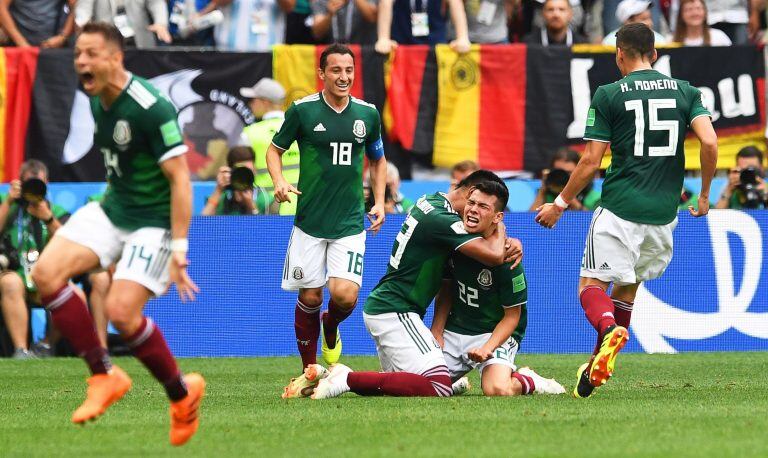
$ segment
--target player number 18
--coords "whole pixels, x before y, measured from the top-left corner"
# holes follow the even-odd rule
[[[333,165],[351,165],[351,161],[352,143],[340,142],[331,142],[330,146],[333,152]]]
[[[668,131],[669,135],[669,143],[664,146],[648,146],[648,156],[653,157],[675,156],[679,133],[679,126],[677,121],[673,120],[659,120],[659,110],[666,109],[676,109],[676,99],[648,99],[648,111],[649,123],[648,130],[653,131]],[[644,152],[645,132],[645,124],[643,100],[630,100],[625,102],[626,111],[634,111],[635,115],[635,123],[634,156],[642,157]]]

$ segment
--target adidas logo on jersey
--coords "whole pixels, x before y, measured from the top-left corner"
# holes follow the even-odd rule
[[[316,132],[325,132],[326,130],[326,129],[321,122],[319,124],[315,126],[313,130]]]
[[[599,270],[609,270],[612,268],[607,264],[609,263],[605,262],[599,267]]]

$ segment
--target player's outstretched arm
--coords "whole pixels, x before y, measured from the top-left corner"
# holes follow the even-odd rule
[[[387,165],[385,157],[383,155],[376,159],[369,159],[371,184],[372,184],[372,191],[374,195],[374,205],[368,213],[368,217],[371,223],[371,225],[368,230],[375,234],[380,229],[385,219],[385,193],[387,173]]]
[[[443,280],[441,287],[435,299],[434,317],[431,326],[431,332],[441,347],[444,347],[444,340],[443,335],[452,304],[452,280]]]
[[[521,314],[521,306],[509,307],[504,309],[504,316],[500,322],[496,325],[490,337],[482,347],[471,349],[468,353],[468,357],[474,361],[479,362],[483,362],[490,358],[494,350],[500,346],[511,336],[518,324]]]
[[[585,151],[563,190],[557,198],[554,203],[545,204],[538,208],[538,213],[535,218],[535,221],[546,228],[553,228],[568,205],[592,180],[596,172],[599,168],[603,157],[608,147],[609,143],[596,141],[588,141],[586,145]]]
[[[188,244],[188,233],[192,211],[192,190],[189,172],[185,156],[181,155],[167,159],[160,163],[161,169],[169,181],[171,190],[171,248],[172,254],[170,262],[170,277],[172,282],[176,284],[179,295],[182,301],[195,300],[195,294],[200,290],[186,273]]]
[[[691,127],[701,144],[700,149],[701,175],[702,185],[698,200],[698,209],[694,209],[693,206],[689,206],[689,211],[693,216],[698,217],[704,216],[708,213],[710,204],[710,190],[712,179],[716,170],[718,151],[717,136],[709,116],[699,116],[692,121]]]
[[[492,235],[487,238],[477,238],[463,245],[458,249],[461,253],[474,259],[488,266],[497,266],[504,263],[506,252],[505,244],[506,240],[506,230],[503,222],[500,222]]]
[[[270,144],[266,153],[267,168],[273,182],[275,191],[274,192],[275,199],[279,202],[291,202],[289,194],[293,193],[298,195],[302,194],[295,187],[286,181],[282,173],[282,162],[281,157],[285,150],[279,148],[273,144]]]

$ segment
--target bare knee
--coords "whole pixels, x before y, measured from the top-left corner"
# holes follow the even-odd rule
[[[512,396],[516,394],[513,388],[511,380],[493,380],[482,384],[483,395],[488,396]]]
[[[43,297],[52,294],[66,282],[66,280],[58,278],[55,271],[50,264],[44,262],[37,262],[32,268],[30,273],[32,280]]]
[[[323,301],[323,293],[322,288],[313,288],[309,289],[301,289],[299,292],[299,299],[305,306],[313,308],[321,306]]]
[[[138,329],[141,324],[142,318],[141,308],[138,308],[129,301],[120,298],[113,295],[108,297],[106,304],[106,315],[118,331],[124,336],[131,335]]]
[[[344,284],[337,285],[331,289],[331,297],[335,304],[344,309],[349,309],[354,308],[358,298],[359,286],[351,282],[347,282]]]
[[[23,280],[19,274],[10,270],[0,277],[0,294],[3,297],[14,296],[23,296],[25,291]]]

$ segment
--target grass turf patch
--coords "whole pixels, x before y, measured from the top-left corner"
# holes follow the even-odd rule
[[[590,399],[580,401],[569,396],[531,396],[511,398],[487,398],[481,395],[477,374],[472,375],[473,390],[466,395],[449,399],[427,398],[365,398],[349,393],[337,399],[314,401],[307,399],[282,400],[278,397],[290,377],[298,375],[299,358],[183,359],[180,364],[185,371],[199,371],[207,378],[208,394],[203,404],[201,429],[189,444],[177,450],[168,445],[168,405],[164,391],[135,359],[115,359],[135,379],[132,391],[96,422],[80,428],[69,423],[70,414],[84,398],[86,369],[82,362],[71,358],[28,361],[0,360],[0,456],[91,456],[162,455],[207,456],[233,454],[252,456],[455,456],[731,456],[768,456],[766,380],[768,353],[752,353],[691,353],[675,355],[622,354],[614,378]],[[570,391],[583,355],[520,355],[517,361],[561,382]],[[342,360],[356,370],[377,370],[377,359],[369,357],[349,357]]]

